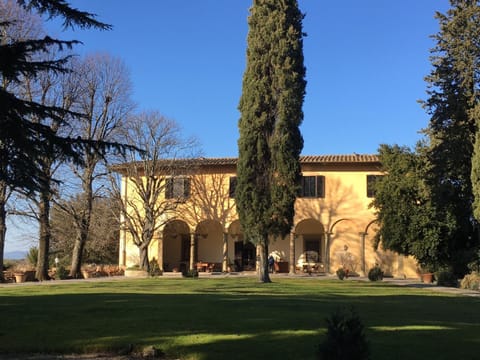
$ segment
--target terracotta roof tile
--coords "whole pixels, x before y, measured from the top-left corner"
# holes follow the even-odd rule
[[[379,162],[378,155],[370,154],[348,154],[346,155],[315,155],[301,156],[300,159],[301,163],[370,163]]]
[[[379,159],[377,155],[371,154],[353,154],[349,155],[307,155],[299,157],[302,164],[350,164],[354,163],[359,164],[378,163]],[[233,157],[219,158],[206,158],[202,157],[197,159],[179,159],[172,162],[172,160],[161,160],[171,165],[180,166],[187,166],[193,164],[200,166],[236,166],[238,159]],[[111,167],[113,170],[121,172],[126,168],[125,164],[118,164]]]
[[[378,156],[373,154],[352,154],[350,155],[306,155],[300,157],[300,162],[303,163],[374,163],[379,162]],[[204,165],[237,165],[237,158],[202,158],[197,160],[197,164]]]

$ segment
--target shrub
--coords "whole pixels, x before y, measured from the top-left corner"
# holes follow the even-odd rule
[[[200,275],[199,274],[197,270],[188,270],[184,272],[183,271],[183,276],[189,278],[196,278]]]
[[[336,272],[337,277],[341,280],[345,280],[344,279],[347,275],[346,270],[345,272],[344,268],[339,268]]]
[[[369,346],[364,331],[364,327],[361,320],[352,307],[350,310],[343,309],[339,309],[332,314],[330,318],[326,319],[327,325],[327,332],[325,340],[319,346],[317,355],[319,360],[360,360],[369,359]]]
[[[480,273],[480,250],[477,251],[479,252],[477,252],[474,260],[467,265],[468,269],[473,273]]]
[[[379,281],[383,280],[384,274],[384,273],[378,265],[376,265],[368,271],[368,279],[371,281]]]
[[[155,258],[152,258],[152,259],[149,264],[150,270],[149,275],[153,277],[162,275],[162,271],[160,269],[158,262]]]
[[[437,281],[437,285],[439,286],[454,287],[458,287],[458,280],[456,276],[452,271],[446,270],[441,270],[443,271],[439,271],[436,275]]]
[[[478,290],[476,291],[480,290],[480,274],[478,273],[473,273],[466,275],[462,280],[459,286],[463,289]]]
[[[26,256],[26,259],[30,265],[34,267],[37,265],[38,255],[38,248],[36,247],[30,247],[28,252]]]
[[[68,272],[64,266],[60,265],[57,269],[56,271],[55,278],[57,280],[63,280],[68,278]]]

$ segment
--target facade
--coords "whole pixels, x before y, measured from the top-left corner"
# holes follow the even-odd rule
[[[413,260],[389,251],[373,250],[373,240],[376,230],[374,211],[369,205],[374,195],[372,185],[378,176],[382,176],[381,168],[377,155],[325,155],[325,156],[301,156],[302,174],[301,190],[295,204],[294,226],[288,237],[271,239],[269,250],[276,261],[275,266],[277,271],[290,273],[313,272],[335,273],[338,268],[343,267],[356,274],[365,275],[374,264],[379,264],[387,275],[398,277],[416,277],[416,265]],[[256,248],[243,235],[236,211],[235,201],[236,167],[237,158],[203,158],[191,162],[192,166],[173,177],[164,173],[165,186],[162,201],[176,201],[176,208],[162,219],[162,224],[149,247],[149,258],[157,260],[161,269],[166,272],[196,269],[200,271],[254,271],[256,267]],[[139,251],[126,230],[122,230],[120,238],[120,264],[128,267],[139,263]],[[129,178],[123,172],[122,189],[124,197],[135,198],[136,194],[129,185]],[[116,169],[122,173],[121,166]]]

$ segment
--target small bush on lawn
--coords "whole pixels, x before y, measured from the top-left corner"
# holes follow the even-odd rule
[[[360,318],[352,307],[351,309],[339,309],[332,314],[330,318],[326,319],[327,323],[327,330],[326,339],[319,346],[317,360],[362,360],[369,359],[369,346],[364,331],[364,326]]]
[[[196,278],[200,275],[199,274],[197,270],[188,270],[183,273],[183,276],[189,278]]]
[[[346,272],[343,268],[339,268],[336,272],[337,277],[341,280],[344,280],[345,277],[347,277],[347,273]]]
[[[162,271],[160,269],[158,262],[155,258],[152,258],[152,259],[149,264],[150,270],[149,275],[153,277],[162,275]]]
[[[458,287],[458,280],[456,276],[452,271],[446,270],[442,270],[441,272],[440,270],[436,276],[437,280],[437,285],[439,286],[454,287]]]
[[[379,281],[383,280],[384,274],[384,273],[378,265],[376,265],[368,271],[368,279],[371,281]]]
[[[466,275],[462,280],[459,286],[463,289],[478,290],[476,291],[480,290],[480,274],[478,273],[473,273]]]

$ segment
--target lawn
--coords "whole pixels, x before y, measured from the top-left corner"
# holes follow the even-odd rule
[[[64,353],[119,350],[132,344],[138,347],[154,345],[173,357],[208,360],[223,359],[314,359],[316,348],[326,332],[325,320],[338,306],[353,306],[364,322],[371,347],[372,359],[422,359],[434,357],[439,359],[478,359],[480,344],[480,298],[464,297],[389,284],[350,280],[346,281],[303,278],[278,278],[271,284],[259,284],[254,278],[172,279],[165,278],[96,282],[60,282],[46,285],[0,286],[0,354],[33,352]]]

